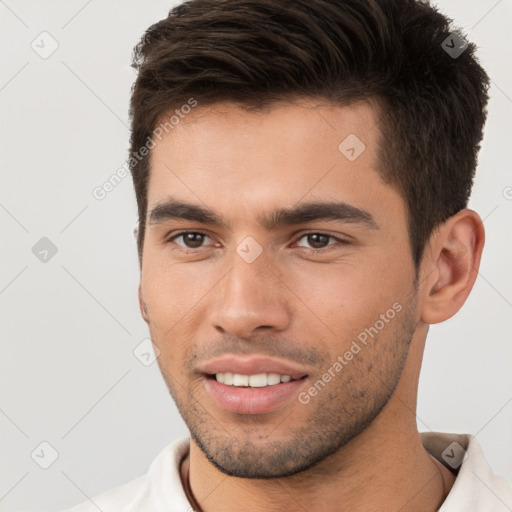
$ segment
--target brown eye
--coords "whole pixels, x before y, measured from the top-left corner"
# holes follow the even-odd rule
[[[326,246],[329,245],[329,240],[331,237],[327,236],[329,235],[317,234],[311,234],[310,236],[309,234],[307,239],[309,244],[314,248],[321,248]]]
[[[320,233],[311,233],[302,236],[299,241],[298,246],[303,247],[308,247],[314,249],[321,249],[330,245],[331,245],[330,241],[335,239],[334,237],[326,234]],[[300,243],[304,240],[307,245],[304,245],[304,243]]]
[[[193,249],[202,247],[205,240],[210,238],[206,234],[198,232],[185,232],[180,234],[179,234],[172,238],[171,241],[176,241],[177,244],[187,248]]]

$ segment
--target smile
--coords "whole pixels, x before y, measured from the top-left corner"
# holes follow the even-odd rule
[[[268,373],[261,373],[249,375],[231,372],[219,372],[215,374],[207,375],[203,380],[206,392],[215,405],[225,412],[252,415],[269,413],[280,408],[292,405],[297,402],[297,397],[305,385],[307,375],[295,379],[286,374]]]
[[[273,386],[282,383],[286,383],[297,379],[293,379],[290,375],[282,375],[275,373],[260,373],[251,375],[247,375],[230,372],[220,372],[215,375],[216,381],[226,385],[240,387],[244,387],[259,388],[269,386]]]

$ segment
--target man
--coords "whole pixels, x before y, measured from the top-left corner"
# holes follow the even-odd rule
[[[131,98],[131,167],[139,209],[138,246],[141,269],[139,297],[142,316],[148,324],[162,375],[190,431],[191,439],[174,442],[156,458],[148,474],[73,509],[77,511],[299,511],[512,511],[512,491],[505,481],[491,472],[475,439],[468,435],[418,434],[415,413],[419,373],[429,325],[447,320],[462,307],[475,281],[485,240],[480,216],[467,208],[485,116],[488,78],[474,56],[475,48],[450,27],[448,20],[427,3],[410,0],[192,0],[173,9],[167,18],[149,28],[133,55],[138,74]]]

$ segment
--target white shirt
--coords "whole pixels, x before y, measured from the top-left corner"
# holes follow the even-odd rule
[[[439,512],[512,512],[512,487],[507,481],[493,473],[484,457],[476,438],[470,435],[462,435],[438,433],[421,433],[422,442],[428,452],[446,466],[452,467],[457,474],[455,482]],[[163,450],[152,463],[147,474],[141,476],[121,486],[103,493],[67,511],[74,512],[118,512],[192,512],[193,509],[187,498],[180,479],[180,464],[189,451],[189,439],[182,439],[172,443]]]

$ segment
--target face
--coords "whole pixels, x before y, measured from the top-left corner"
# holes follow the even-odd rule
[[[404,201],[378,174],[378,114],[369,104],[362,103],[344,107],[321,105],[306,100],[299,103],[279,103],[266,112],[249,113],[230,103],[196,108],[152,149],[140,298],[153,341],[160,351],[158,361],[165,381],[195,441],[211,462],[225,473],[241,477],[265,478],[292,475],[311,467],[337,451],[367,427],[388,402],[399,379],[417,320],[414,286],[415,273],[407,231],[407,216]]]

